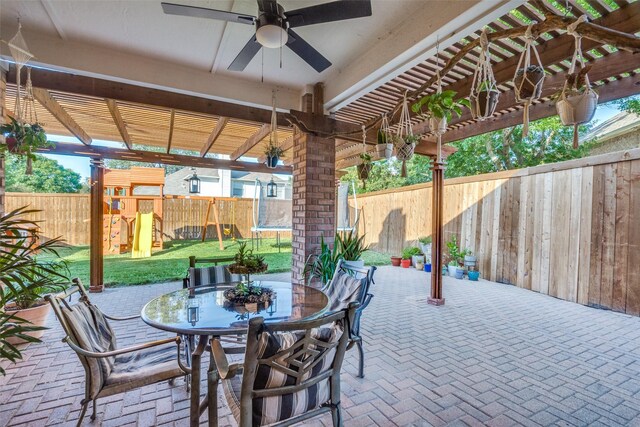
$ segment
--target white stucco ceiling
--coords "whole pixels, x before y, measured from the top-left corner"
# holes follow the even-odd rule
[[[500,7],[512,7],[516,0],[467,0],[449,1],[411,0],[372,0],[372,17],[302,27],[295,30],[334,64],[325,71],[319,74],[286,47],[282,52],[282,69],[279,49],[264,49],[264,65],[262,53],[258,53],[243,72],[228,71],[227,67],[255,31],[251,26],[204,19],[165,15],[158,0],[0,0],[0,35],[6,41],[16,32],[16,18],[20,16],[25,37],[39,64],[92,75],[236,102],[264,106],[270,104],[271,90],[277,87],[280,108],[298,108],[300,96],[307,86],[319,82],[325,82],[328,104],[340,102],[367,86],[362,84],[380,69],[374,81],[379,81],[392,71],[396,72],[406,63],[428,53],[430,46],[422,47],[397,63],[397,57],[446,28],[448,36],[473,22],[494,17]],[[257,5],[254,0],[171,0],[171,2],[257,15]],[[286,11],[321,3],[312,0],[280,0]],[[7,55],[7,48],[3,46],[2,54]]]

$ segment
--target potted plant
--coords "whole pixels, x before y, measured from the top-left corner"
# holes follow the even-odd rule
[[[470,281],[478,281],[480,274],[480,272],[476,270],[469,270],[467,274]]]
[[[393,150],[394,146],[392,140],[387,133],[381,130],[378,130],[377,137],[377,147],[376,145],[377,153],[379,158],[383,158],[390,159],[393,155]]]
[[[470,254],[472,252],[468,249],[460,250],[455,234],[448,243],[447,241],[448,254],[449,266],[449,276],[456,276],[456,269],[464,265],[463,261],[465,256]]]
[[[448,272],[449,276],[454,277],[456,276],[456,273],[459,266],[458,265],[457,261],[450,261],[448,264]]]
[[[360,159],[362,160],[362,164],[357,165],[358,178],[364,182],[369,176],[372,166],[372,159],[370,154],[366,153],[360,153]]]
[[[542,84],[539,84],[545,76],[544,69],[538,65],[530,65],[526,68],[519,68],[516,72],[514,78],[514,86],[519,89],[519,99],[536,99],[541,96],[542,88]]]
[[[391,256],[391,265],[396,267],[401,265],[401,260],[403,259],[399,256]]]
[[[424,260],[418,260],[415,264],[415,266],[416,270],[421,271],[424,269]]]
[[[464,274],[464,269],[457,267],[455,273],[456,280],[457,279],[462,279]]]
[[[432,240],[431,236],[423,236],[418,239],[419,244],[422,252],[428,258],[430,258],[431,252],[431,248]]]
[[[404,268],[409,268],[411,265],[412,261],[412,257],[415,253],[414,254],[414,249],[416,248],[408,247],[403,250],[402,255],[401,266]]]
[[[597,107],[598,99],[598,95],[591,87],[588,81],[587,74],[591,67],[587,65],[573,73],[567,74],[565,84],[562,90],[552,96],[557,99],[556,108],[561,121],[566,126],[576,126],[583,123],[589,122],[593,117]]]
[[[430,119],[430,123],[431,131],[437,133],[446,133],[447,125],[451,120],[454,112],[459,118],[462,114],[462,106],[470,107],[469,100],[464,98],[455,100],[457,92],[452,90],[444,90],[446,91],[432,93],[423,97],[411,106],[414,113],[422,115]]]
[[[258,312],[260,308],[268,307],[275,296],[274,291],[270,288],[262,286],[257,286],[250,283],[245,283],[243,282],[230,289],[225,290],[223,295],[226,300],[225,304],[231,306],[242,306],[248,311],[254,313]]]
[[[464,256],[464,264],[465,268],[469,270],[475,268],[477,264],[477,258],[475,255],[474,256],[470,250],[466,250],[467,252]]]
[[[335,246],[337,249],[338,256],[344,260],[343,264],[349,266],[361,268],[364,267],[364,260],[361,259],[362,254],[370,248],[364,244],[365,235],[359,236],[355,230],[351,230],[343,232],[336,233],[335,240]]]
[[[250,279],[250,274],[255,274],[267,271],[268,266],[264,261],[264,256],[254,255],[252,249],[246,249],[247,242],[240,242],[238,251],[234,256],[234,262],[227,267],[230,273],[237,274],[245,276],[243,283],[249,285],[252,283]]]
[[[424,255],[420,250],[419,248],[415,247],[414,249],[413,247],[414,253],[412,257],[412,264],[415,268],[417,266],[418,262],[420,262],[424,264]]]
[[[327,244],[325,242],[323,236],[321,236],[320,252],[315,255],[311,255],[307,261],[303,273],[308,283],[316,278],[320,280],[323,285],[325,285],[330,281],[334,274],[338,262],[341,256],[338,250],[338,245],[336,245],[332,248]]]
[[[53,147],[54,143],[48,142],[45,131],[41,125],[36,123],[32,124],[24,124],[12,117],[9,117],[10,121],[5,124],[0,126],[0,133],[4,135],[7,144],[0,144],[0,153],[8,151],[14,154],[26,156],[26,169],[25,173],[28,175],[32,174],[32,162],[35,158],[36,151],[40,148],[46,148]]]
[[[62,239],[56,238],[41,243],[37,223],[24,218],[25,216],[39,211],[20,208],[0,217],[0,358],[14,362],[22,358],[21,350],[14,344],[26,342],[37,343],[45,329],[43,325],[50,306],[43,301],[44,294],[62,290],[68,281],[66,263],[59,258],[57,251],[61,246]],[[0,374],[5,374],[1,367]]]
[[[487,118],[494,114],[496,108],[498,103],[500,92],[487,80],[480,83],[477,93],[472,93],[469,98],[470,108],[473,118]]]
[[[274,141],[270,141],[265,148],[264,153],[266,155],[266,159],[265,163],[267,167],[272,168],[276,168],[279,160],[282,158],[284,151],[282,148],[277,145]]]

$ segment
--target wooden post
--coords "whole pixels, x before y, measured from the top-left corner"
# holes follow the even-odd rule
[[[90,160],[91,170],[90,216],[90,292],[102,292],[104,288],[103,271],[103,227],[104,217],[103,213],[104,174],[104,164],[101,158],[94,158]]]
[[[430,296],[427,300],[428,304],[439,306],[444,305],[445,300],[442,294],[442,261],[443,239],[443,207],[444,177],[445,163],[440,159],[435,158],[433,161],[432,196],[432,261],[431,284],[431,292]]]

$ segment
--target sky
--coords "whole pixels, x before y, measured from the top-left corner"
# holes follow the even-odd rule
[[[85,178],[90,176],[89,158],[85,157],[53,155],[49,154],[44,155],[58,161],[62,166],[73,170]],[[592,123],[594,124],[601,123],[620,112],[616,106],[609,103],[599,105]],[[79,142],[75,137],[71,137],[52,135],[48,135],[49,140],[55,142]],[[118,142],[99,140],[94,140],[93,144],[102,146],[117,147],[122,147],[122,143]],[[258,161],[253,158],[241,158],[241,160],[252,162]]]

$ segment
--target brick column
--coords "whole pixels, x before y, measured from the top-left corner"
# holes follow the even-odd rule
[[[303,272],[305,263],[309,255],[318,252],[322,235],[326,243],[333,246],[335,231],[335,203],[336,199],[335,182],[335,139],[326,139],[301,132],[296,128],[293,150],[293,220],[292,243],[292,282],[301,284],[305,282]]]

